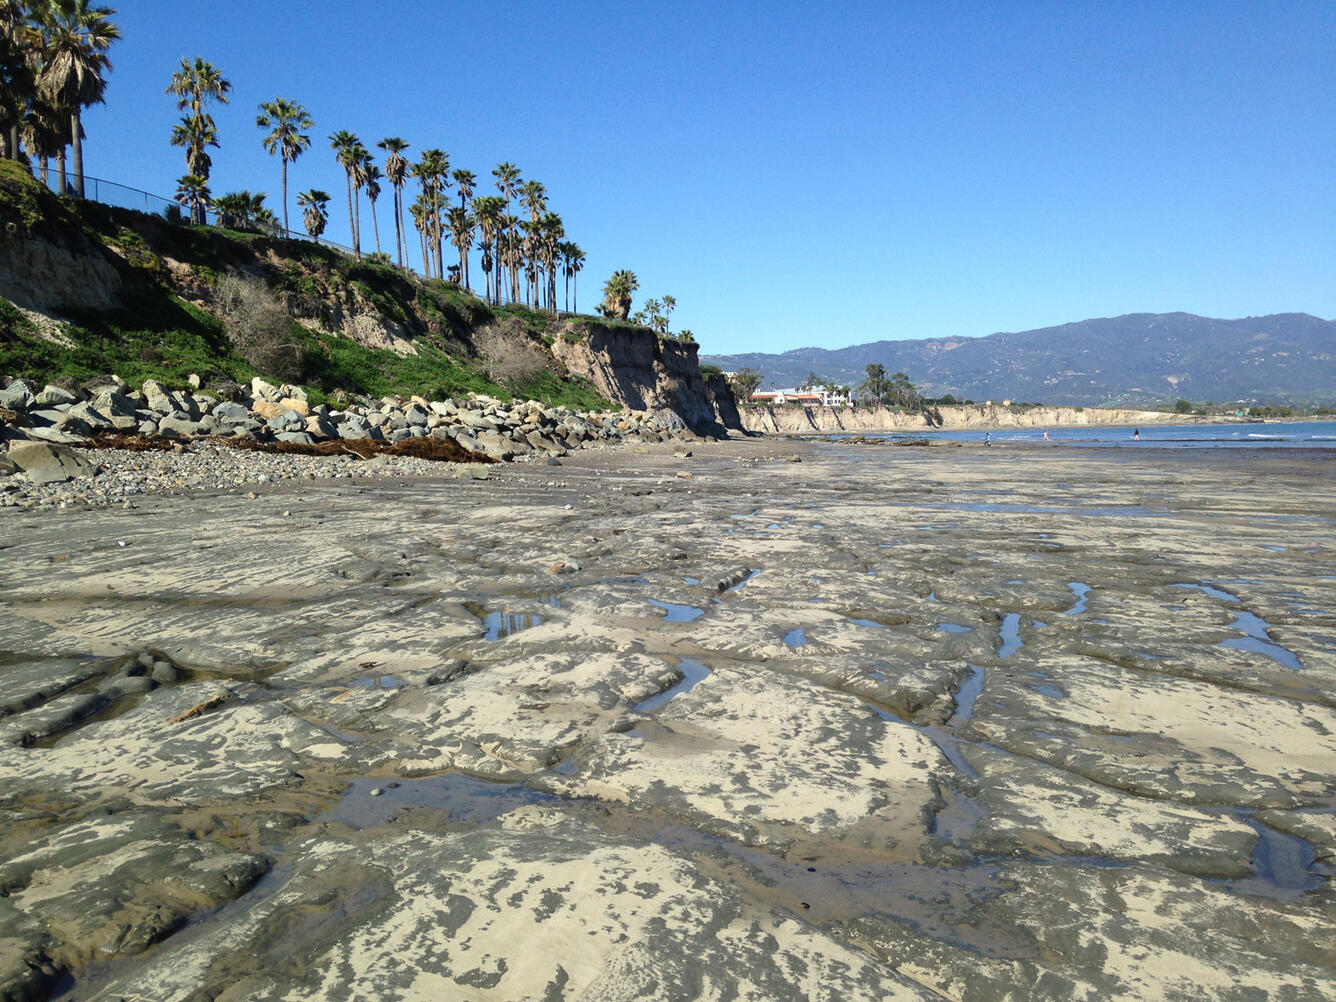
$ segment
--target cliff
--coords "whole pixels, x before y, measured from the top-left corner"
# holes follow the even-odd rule
[[[150,378],[179,388],[193,372],[209,381],[246,383],[257,374],[327,395],[342,393],[372,398],[418,394],[435,399],[474,393],[539,401],[586,410],[610,405],[647,411],[704,435],[722,435],[742,427],[726,385],[705,385],[695,348],[635,326],[578,317],[557,317],[519,305],[493,306],[464,289],[436,280],[423,280],[375,259],[356,261],[331,248],[304,241],[184,225],[160,217],[54,196],[16,164],[0,161],[0,375],[48,381],[63,377],[79,381],[113,373],[135,384]]]
[[[726,429],[743,430],[731,392],[716,385],[707,387],[697,360],[698,345],[655,336],[643,330],[591,321],[572,322],[567,333],[554,339],[553,354],[571,374],[589,381],[600,395],[623,403],[633,409],[674,415],[698,434],[726,435]]]
[[[1062,407],[1037,407],[1019,411],[998,405],[985,406],[943,406],[939,408],[942,420],[940,425],[933,423],[923,412],[905,413],[882,408],[792,407],[742,408],[742,425],[750,431],[781,434],[826,434],[904,431],[986,429],[1012,427],[1052,428],[1091,425],[1129,425],[1182,422],[1185,416],[1155,411]]]

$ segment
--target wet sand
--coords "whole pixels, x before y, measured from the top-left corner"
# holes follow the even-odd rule
[[[0,998],[301,999],[1327,999],[1336,993],[1336,499],[1332,452],[847,446],[755,440],[698,445],[682,460],[665,445],[491,469],[491,478],[282,485],[263,493],[141,498],[138,509],[0,513]]]

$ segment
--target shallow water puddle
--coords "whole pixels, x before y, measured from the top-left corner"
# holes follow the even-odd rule
[[[983,667],[970,664],[971,676],[960,684],[954,698],[956,709],[951,719],[952,723],[969,719],[973,716],[974,705],[982,690],[986,677],[986,672]]]
[[[784,642],[790,649],[794,649],[807,645],[806,628],[797,628],[789,631],[784,637]]]
[[[703,608],[649,599],[649,603],[654,607],[665,610],[664,622],[690,622],[704,615],[705,611]]]
[[[372,675],[351,680],[349,684],[356,687],[364,687],[382,689],[396,689],[405,685],[403,681],[392,675]]]
[[[1251,809],[1226,809],[1227,813],[1237,814],[1257,831],[1259,838],[1254,850],[1252,859],[1253,875],[1246,878],[1223,880],[1217,882],[1234,892],[1283,900],[1298,900],[1307,892],[1317,889],[1324,883],[1323,878],[1311,870],[1316,858],[1316,850],[1313,845],[1296,836],[1273,829],[1256,820]]]
[[[518,783],[496,783],[461,774],[453,773],[414,780],[398,780],[379,778],[355,778],[340,802],[317,819],[363,828],[389,821],[395,813],[404,808],[420,808],[445,812],[448,824],[479,825],[488,823],[516,808],[528,804],[557,802],[560,798],[534,790]]]
[[[972,627],[954,623],[944,622],[936,625],[935,629],[940,632],[944,632],[954,634],[964,634],[972,632]]]
[[[1197,583],[1178,583],[1171,587],[1198,590],[1212,597],[1225,601],[1241,604],[1241,599],[1237,596],[1223,590],[1207,584]]]
[[[1004,618],[1000,630],[1000,643],[996,654],[1002,658],[1010,657],[1025,645],[1019,634],[1020,617],[1019,613],[1007,613]]]
[[[541,624],[542,618],[539,614],[523,613],[513,613],[498,610],[487,614],[483,619],[485,630],[482,638],[491,642],[499,641],[514,634]]]
[[[690,659],[681,659],[676,667],[682,672],[682,679],[665,691],[636,704],[634,708],[637,712],[651,713],[659,709],[676,696],[688,691],[711,674],[713,670],[705,665]]]
[[[1064,615],[1078,615],[1086,611],[1087,600],[1091,587],[1081,582],[1069,582],[1068,586],[1077,600],[1071,607],[1064,611]]]
[[[1303,670],[1303,665],[1299,658],[1290,650],[1274,642],[1269,633],[1269,625],[1264,619],[1246,611],[1234,612],[1235,620],[1231,627],[1245,633],[1244,637],[1226,639],[1216,646],[1249,651],[1264,655],[1282,666],[1295,670]]]

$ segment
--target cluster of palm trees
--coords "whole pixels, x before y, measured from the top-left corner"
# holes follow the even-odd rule
[[[477,193],[478,177],[470,170],[451,167],[448,155],[440,149],[425,149],[415,164],[404,155],[410,144],[395,136],[374,144],[386,153],[383,170],[357,136],[343,129],[328,137],[338,163],[344,168],[354,255],[361,259],[361,194],[365,191],[371,210],[376,253],[382,256],[376,205],[385,181],[393,190],[397,263],[404,268],[410,244],[404,225],[404,189],[411,177],[420,189],[407,210],[417,234],[424,275],[454,281],[471,290],[470,251],[479,250],[486,300],[497,305],[507,301],[558,313],[558,283],[563,280],[566,312],[578,310],[578,279],[586,254],[567,237],[561,216],[549,208],[545,185],[523,178],[518,167],[506,161],[492,171],[497,194]],[[84,196],[81,109],[103,100],[110,44],[121,36],[111,8],[80,0],[0,0],[0,157],[18,159],[25,153],[47,183],[50,159],[57,161],[57,193]],[[171,134],[171,144],[183,148],[187,173],[177,180],[176,199],[199,225],[211,207],[223,223],[277,229],[278,219],[263,204],[265,195],[242,191],[214,197],[210,191],[211,149],[219,146],[217,126],[208,109],[209,102],[227,103],[232,84],[207,60],[183,58],[167,89],[184,115]],[[310,145],[314,119],[299,103],[278,98],[260,105],[256,125],[264,131],[263,147],[282,162],[282,228],[289,232],[287,169]],[[312,188],[298,195],[306,230],[317,241],[329,222],[328,193]],[[635,278],[628,272],[615,275],[617,313],[627,316]],[[457,250],[458,264],[445,265],[443,246],[448,242]],[[458,194],[457,206],[447,191],[453,186]],[[67,150],[73,150],[67,173]]]
[[[365,190],[371,213],[376,252],[383,257],[376,208],[385,181],[392,190],[396,260],[402,268],[411,254],[405,218],[404,190],[410,180],[417,181],[418,193],[407,209],[417,235],[423,275],[453,281],[472,291],[471,250],[479,250],[486,299],[492,303],[521,302],[532,308],[558,312],[558,277],[564,279],[565,310],[578,309],[578,277],[586,256],[576,243],[567,240],[561,216],[549,210],[545,186],[535,180],[524,181],[517,166],[503,162],[492,172],[498,194],[477,194],[477,177],[471,170],[451,167],[448,154],[438,148],[424,150],[415,164],[404,154],[411,146],[400,137],[387,137],[374,144],[386,153],[383,170],[357,135],[341,129],[328,136],[336,161],[344,169],[353,254],[361,259],[361,195]],[[264,148],[281,159],[285,230],[287,225],[287,166],[309,147],[314,121],[301,105],[281,98],[262,104],[256,125],[265,130]],[[318,241],[328,222],[329,194],[313,188],[298,195],[307,232]],[[459,264],[445,265],[445,244],[454,246]],[[459,195],[457,206],[447,191],[453,186]],[[523,216],[511,213],[512,201]]]
[[[83,196],[82,108],[104,101],[105,74],[112,66],[105,52],[121,33],[109,19],[116,11],[81,0],[0,0],[0,158],[19,159],[21,149],[39,166],[43,180],[48,180],[49,161],[57,161],[57,193]],[[67,174],[67,150],[73,151]]]

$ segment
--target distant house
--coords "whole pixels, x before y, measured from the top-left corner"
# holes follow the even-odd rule
[[[786,404],[794,404],[800,406],[848,406],[849,400],[843,395],[829,393],[823,390],[779,389],[781,390],[757,391],[752,393],[750,400],[755,403],[779,405]]]

